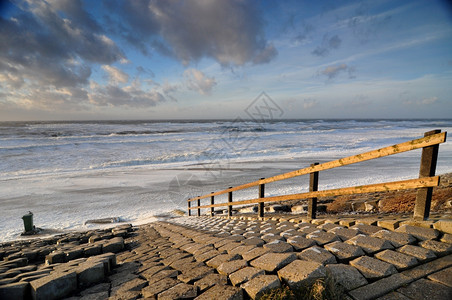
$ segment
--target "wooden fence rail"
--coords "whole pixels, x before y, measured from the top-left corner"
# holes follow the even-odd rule
[[[447,132],[441,132],[441,130],[435,130],[424,133],[424,137],[395,145],[344,158],[320,164],[316,163],[310,165],[309,167],[281,174],[267,178],[262,178],[259,180],[223,190],[200,196],[188,199],[188,214],[191,215],[191,209],[197,209],[200,216],[201,209],[208,208],[213,216],[214,207],[228,206],[228,216],[232,216],[232,205],[258,204],[258,213],[259,217],[264,217],[264,203],[267,202],[309,199],[308,204],[308,217],[313,219],[316,218],[317,197],[346,195],[375,192],[410,189],[418,189],[413,219],[427,219],[429,215],[433,187],[439,185],[439,177],[435,175],[436,166],[439,144],[446,141]],[[383,157],[417,149],[422,148],[421,164],[420,168],[419,179],[415,179],[335,189],[318,191],[319,172],[334,168]],[[310,181],[309,192],[304,193],[267,197],[264,196],[265,184],[300,176],[310,174]],[[248,188],[259,186],[258,191],[258,198],[247,200],[237,201],[233,201],[232,192]],[[228,193],[228,199],[227,203],[214,203],[214,196]],[[199,201],[210,196],[210,205],[201,205]],[[197,201],[197,206],[191,206],[192,201]]]

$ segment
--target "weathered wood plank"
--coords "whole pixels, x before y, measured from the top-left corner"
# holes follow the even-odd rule
[[[248,183],[213,193],[189,199],[186,201],[195,201],[195,200],[223,194],[264,184],[295,177],[311,173],[343,166],[361,162],[395,154],[413,150],[446,142],[446,132],[440,133],[413,140],[379,149],[329,162],[285,173],[271,177]]]
[[[398,190],[412,189],[424,187],[434,187],[439,185],[439,176],[429,177],[384,183],[375,184],[343,188],[294,194],[261,198],[232,202],[232,205],[254,204],[264,202],[284,201],[305,199],[315,197],[327,197],[343,195],[357,194]],[[207,205],[199,206],[200,208],[219,207],[231,205],[231,201],[227,203],[219,203],[212,205]],[[198,208],[198,207],[192,207],[191,209]]]

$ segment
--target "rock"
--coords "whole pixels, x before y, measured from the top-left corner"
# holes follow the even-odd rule
[[[445,286],[439,283],[424,279],[421,279],[416,281],[405,287],[400,287],[397,291],[408,297],[412,299],[436,299],[440,300],[445,299],[449,299],[452,294],[452,288],[448,286]]]
[[[394,247],[398,248],[408,244],[412,244],[416,242],[416,238],[410,234],[401,232],[397,232],[385,230],[380,230],[372,235],[372,237],[374,237],[382,239],[389,240]]]
[[[378,238],[371,237],[360,234],[346,241],[345,243],[361,247],[366,253],[371,254],[387,249],[392,249],[394,248],[392,244],[387,240]]]
[[[439,220],[433,224],[434,229],[441,231],[445,233],[452,234],[452,220]]]
[[[406,245],[402,247],[397,249],[397,251],[402,253],[416,257],[420,262],[425,262],[436,258],[436,256],[433,251],[421,247],[410,245]]]
[[[75,271],[77,274],[77,278],[79,287],[83,287],[90,286],[97,283],[101,282],[105,277],[105,273],[104,264],[102,263],[91,263],[87,262],[89,263],[84,263],[75,269]]]
[[[248,264],[246,260],[235,260],[233,261],[225,262],[220,265],[217,269],[218,273],[222,275],[226,275],[226,276],[239,270],[247,266],[248,266]]]
[[[420,242],[418,245],[426,249],[432,250],[437,256],[443,256],[452,253],[452,244],[444,243],[432,240],[427,240]]]
[[[200,292],[203,292],[209,288],[215,285],[226,285],[227,283],[227,276],[222,275],[218,274],[208,274],[208,275],[199,280],[194,283],[195,286],[199,288]]]
[[[416,238],[420,240],[424,240],[435,239],[439,236],[439,232],[435,229],[429,228],[424,228],[416,226],[406,225],[404,225],[396,229],[396,232],[403,232],[408,233],[412,235]]]
[[[447,268],[438,272],[432,274],[428,276],[428,280],[429,279],[433,281],[438,282],[447,286],[452,287],[452,267],[448,267],[450,268]]]
[[[272,252],[277,253],[282,253],[291,252],[293,251],[293,247],[289,244],[280,240],[275,240],[263,245],[263,248],[267,249]]]
[[[141,292],[143,297],[146,298],[154,298],[156,299],[158,294],[163,292],[173,287],[179,283],[178,281],[172,278],[165,278],[161,280],[154,283],[153,284],[143,288]]]
[[[103,253],[109,253],[107,252],[117,253],[123,250],[124,248],[124,239],[121,237],[117,237],[113,238],[104,243],[102,249]]]
[[[300,236],[295,236],[288,238],[287,241],[296,251],[300,251],[302,250],[310,247],[316,245],[316,242],[310,239],[305,238]]]
[[[336,256],[339,261],[348,261],[358,257],[361,256],[365,255],[364,251],[360,247],[336,241],[336,242],[331,243],[324,246],[324,248],[332,253]]]
[[[329,264],[335,264],[336,262],[336,257],[328,251],[323,248],[316,246],[314,246],[304,250],[300,253],[297,253],[298,258],[309,261],[313,261],[324,265]]]
[[[392,264],[400,271],[407,269],[414,266],[418,264],[418,262],[416,258],[402,253],[390,250],[385,250],[376,254],[375,253],[375,257],[381,260],[389,263]]]

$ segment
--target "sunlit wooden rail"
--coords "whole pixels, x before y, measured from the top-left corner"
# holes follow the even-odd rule
[[[232,205],[258,204],[258,217],[264,217],[264,203],[269,202],[308,199],[308,218],[316,219],[317,198],[344,195],[412,189],[418,189],[414,211],[413,218],[423,220],[429,217],[433,187],[439,186],[439,176],[435,176],[439,144],[446,141],[447,132],[441,132],[441,130],[434,130],[425,133],[423,138],[416,139],[402,143],[352,156],[320,164],[314,163],[309,167],[289,172],[247,183],[208,194],[188,199],[188,214],[191,215],[191,211],[196,209],[199,216],[202,209],[210,209],[210,213],[213,215],[215,207],[228,207],[228,215],[232,216]],[[357,163],[413,150],[422,148],[420,170],[418,179],[414,179],[343,188],[318,191],[318,182],[319,172],[330,169]],[[265,184],[266,184],[308,174],[310,175],[309,192],[269,197],[265,197]],[[233,192],[258,186],[258,197],[254,199],[238,201],[233,201]],[[228,201],[224,203],[214,203],[214,197],[228,193]],[[210,204],[201,205],[201,199],[210,198]],[[190,204],[197,200],[196,207]]]

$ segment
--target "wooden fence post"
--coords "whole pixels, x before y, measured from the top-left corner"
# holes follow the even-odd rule
[[[313,197],[308,200],[308,216],[307,214],[308,219],[314,219],[316,218],[317,204],[317,197]],[[310,174],[310,179],[309,192],[318,191],[318,180],[319,172],[313,172],[311,173]],[[312,164],[311,163],[311,167],[320,164],[317,162]]]
[[[191,216],[191,211],[190,207],[191,205],[191,201],[188,201],[188,216]]]
[[[258,216],[259,218],[263,218],[264,216],[264,202],[260,202],[259,204],[258,202]],[[259,187],[259,198],[264,198],[265,196],[264,197],[265,188],[265,184],[260,184]],[[261,180],[265,179],[266,178],[261,178]]]
[[[211,216],[214,216],[214,207],[212,207],[211,206],[210,211]],[[214,196],[212,194],[211,198],[211,205],[214,205]],[[213,192],[211,192],[211,194],[215,193]]]
[[[437,144],[435,145],[429,146],[422,148],[422,151],[420,167],[419,178],[435,176],[437,160],[439,145]],[[429,218],[432,197],[433,187],[428,187],[424,188],[419,188],[417,192],[415,205],[413,219],[418,220],[425,220]],[[436,134],[441,132],[441,130],[433,130],[428,132],[424,133],[424,137],[431,135]]]
[[[198,209],[197,215],[200,216],[201,214],[201,209],[199,208]],[[197,203],[198,208],[200,205],[200,199],[198,199],[197,202]]]
[[[232,205],[228,205],[228,217],[231,217],[232,215]],[[228,203],[232,203],[232,191],[231,191],[229,192],[228,193]],[[228,187],[231,188],[233,187]]]

